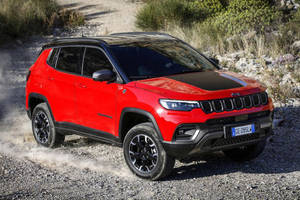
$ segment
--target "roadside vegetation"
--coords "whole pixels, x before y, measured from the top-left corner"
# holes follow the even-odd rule
[[[295,63],[294,61],[282,63],[280,60],[282,55],[289,54],[293,56],[292,60],[296,60],[300,55],[299,47],[295,48],[294,41],[300,41],[300,8],[296,9],[289,6],[283,6],[281,0],[147,0],[144,5],[137,14],[136,25],[139,28],[146,31],[159,31],[168,33],[186,41],[203,52],[207,52],[213,55],[224,56],[238,52],[243,52],[241,56],[251,59],[257,59],[257,63],[265,69],[257,75],[264,75],[263,80],[270,89],[272,96],[280,101],[287,99],[287,97],[295,98],[300,97],[300,91],[296,91],[292,88],[287,88],[291,85],[299,84],[299,62]],[[240,67],[236,67],[236,63],[227,63],[224,60],[223,64],[230,70],[237,72],[241,72],[246,69]],[[290,73],[294,82],[283,86],[281,82],[286,73]],[[265,58],[272,59],[267,64]],[[294,2],[299,4],[300,1],[296,0]],[[267,67],[271,64],[273,68]]]
[[[57,27],[64,27],[66,28],[84,24],[84,17],[76,11],[72,11],[64,9],[58,6],[56,2],[53,0],[0,0],[0,43],[8,39],[12,39],[21,37],[25,37],[33,34],[48,33],[52,30]]]
[[[300,39],[300,9],[296,11],[280,8],[276,5],[276,1],[268,0],[173,0],[148,0],[143,8],[138,12],[136,23],[137,27],[147,31],[164,31],[172,33],[190,42],[195,46],[203,51],[211,50],[218,54],[222,54],[239,50],[245,50],[257,54],[261,54],[273,56],[291,51],[292,42]]]

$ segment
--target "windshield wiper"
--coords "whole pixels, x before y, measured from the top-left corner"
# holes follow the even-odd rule
[[[197,69],[199,70],[182,70],[182,71],[171,74],[170,75],[184,74],[187,73],[199,72],[203,72],[203,70],[201,69]]]

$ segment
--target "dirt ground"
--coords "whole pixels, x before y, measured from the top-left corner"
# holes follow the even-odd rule
[[[260,157],[252,161],[244,163],[235,163],[228,159],[220,151],[200,161],[187,164],[177,162],[172,174],[164,180],[153,182],[140,179],[131,174],[124,161],[122,148],[76,136],[68,136],[64,145],[55,149],[48,149],[37,146],[32,136],[31,123],[25,112],[25,79],[28,68],[35,60],[43,44],[52,39],[53,35],[43,37],[39,36],[32,37],[25,41],[18,41],[10,43],[0,48],[0,199],[300,199],[300,107],[277,107],[275,117],[284,119],[283,123],[274,130],[275,134],[268,142],[266,149]],[[141,4],[129,1],[115,0],[85,0],[68,1],[58,0],[61,4],[70,9],[78,9],[86,15],[88,20],[87,25],[68,31],[54,30],[54,36],[80,36],[83,32],[87,35],[96,35],[117,32],[134,31],[134,14]]]

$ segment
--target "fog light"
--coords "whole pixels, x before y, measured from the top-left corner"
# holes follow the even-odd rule
[[[179,128],[176,132],[176,140],[191,140],[195,139],[199,132],[199,130],[194,127],[183,127]]]

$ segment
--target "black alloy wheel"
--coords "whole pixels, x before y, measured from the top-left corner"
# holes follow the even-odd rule
[[[47,116],[44,111],[40,110],[34,117],[33,122],[33,129],[35,137],[38,141],[38,143],[45,144],[47,143],[49,138],[50,132],[50,125],[49,120]]]
[[[173,168],[175,163],[175,159],[169,156],[164,149],[160,140],[158,134],[153,126],[153,124],[149,122],[138,124],[131,128],[126,135],[123,144],[123,148],[124,156],[126,163],[132,172],[141,178],[153,180],[158,180],[166,176],[171,172]]]
[[[144,134],[139,134],[137,135],[131,139],[128,151],[129,151],[130,160],[131,160],[133,166],[138,170],[143,173],[149,173],[156,167],[158,159],[158,151],[156,146],[154,142],[151,138]]]
[[[54,121],[51,114],[50,113],[48,106],[46,103],[40,103],[33,109],[32,118],[32,126],[33,134],[35,139],[38,144],[43,146],[52,148],[61,144],[64,142],[65,137],[66,136],[59,133],[55,130]]]

